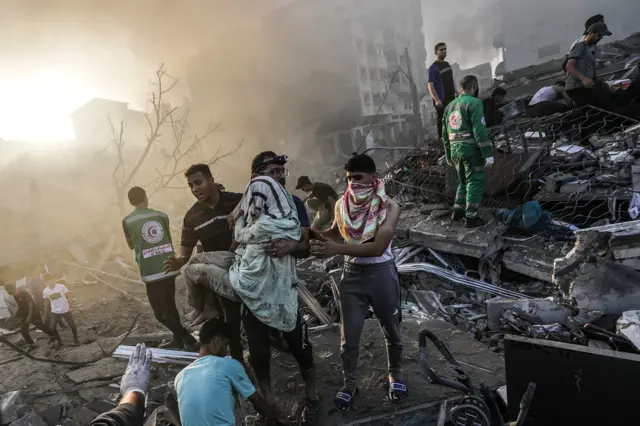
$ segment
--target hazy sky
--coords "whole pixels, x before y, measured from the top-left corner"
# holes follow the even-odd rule
[[[257,18],[269,7],[277,6],[291,0],[187,0],[180,2],[169,0],[112,0],[108,2],[93,0],[2,0],[0,10],[0,139],[46,141],[74,138],[69,116],[71,112],[92,98],[101,97],[130,102],[134,108],[144,108],[148,89],[148,80],[160,62],[165,62],[172,74],[181,75],[185,62],[220,33],[238,23]],[[481,16],[492,16],[490,5],[497,0],[452,0],[446,3],[438,2],[437,14],[429,8],[433,1],[424,0],[424,10],[428,63],[433,60],[431,45],[443,39],[450,44],[451,60],[460,62],[466,67],[485,60],[494,53],[489,48],[494,34],[483,29],[496,27]],[[461,18],[481,25],[453,26]]]

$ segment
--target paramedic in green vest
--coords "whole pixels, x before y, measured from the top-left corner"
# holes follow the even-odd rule
[[[169,329],[173,334],[173,339],[160,347],[183,349],[187,351],[198,351],[197,340],[182,326],[175,301],[175,280],[179,272],[163,272],[163,263],[170,257],[174,255],[168,217],[165,213],[148,208],[148,202],[145,190],[139,187],[132,187],[128,193],[129,202],[135,207],[134,211],[123,219],[123,227],[126,240],[130,249],[134,249],[142,280],[145,284],[149,302],[157,320]]]
[[[458,179],[458,185],[452,217],[453,221],[464,221],[465,227],[472,228],[484,225],[484,221],[478,216],[478,210],[483,196],[485,181],[485,167],[490,167],[494,162],[491,143],[488,136],[482,101],[478,99],[479,85],[476,77],[470,75],[464,77],[461,81],[462,94],[447,106],[444,113],[443,132],[443,140],[447,163],[456,167]]]

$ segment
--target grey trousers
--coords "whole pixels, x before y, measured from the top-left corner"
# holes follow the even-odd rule
[[[395,378],[399,379],[402,372],[402,341],[400,327],[401,314],[400,309],[401,300],[398,276],[394,259],[383,263],[366,265],[345,263],[342,278],[339,285],[341,311],[343,315],[341,326],[341,359],[343,367],[344,381],[344,386],[352,391],[356,388],[359,351],[359,343],[365,320],[371,305],[386,338],[388,366],[389,374]]]

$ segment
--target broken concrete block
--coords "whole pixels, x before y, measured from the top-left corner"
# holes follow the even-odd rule
[[[580,267],[583,271],[571,285],[570,296],[575,298],[579,310],[594,311],[601,311],[608,315],[620,315],[629,310],[637,309],[640,305],[640,272],[626,266],[607,261],[600,264],[583,265],[591,268]]]
[[[60,420],[62,416],[63,408],[64,406],[61,404],[56,404],[56,405],[49,407],[43,411],[39,411],[38,414],[48,426],[56,426],[60,425]]]
[[[11,423],[11,426],[48,426],[41,417],[37,414],[30,408],[27,413],[18,420]],[[89,424],[91,423],[86,423]]]
[[[559,172],[545,176],[544,181],[545,179],[545,191],[553,193],[558,192],[561,186],[565,183],[575,179],[575,175]]]
[[[541,324],[563,323],[568,316],[571,315],[571,311],[567,308],[549,299],[525,299],[519,300],[494,298],[486,302],[489,329],[493,331],[499,331],[501,325],[500,320],[506,310],[510,310],[526,314],[530,316]]]
[[[610,261],[611,253],[615,259],[621,259],[616,263],[620,263],[628,257],[632,257],[637,247],[640,247],[640,221],[634,221],[582,229],[575,231],[576,242],[572,250],[563,257],[557,257],[553,262],[553,283],[567,295],[570,291],[572,284],[575,280],[590,280],[595,267],[601,262]],[[627,310],[635,309],[639,306],[630,306]],[[591,310],[599,310],[599,308],[592,308]],[[617,314],[621,315],[623,310]]]
[[[566,193],[570,194],[573,193],[577,193],[588,192],[590,188],[590,182],[587,180],[578,180],[570,182],[564,183],[560,188],[560,193]]]
[[[567,317],[567,318],[564,324],[571,330],[579,329],[584,325],[596,321],[604,316],[604,312],[600,311],[580,311],[577,316]]]
[[[95,412],[85,407],[75,407],[68,410],[67,417],[78,422],[83,425],[90,425],[93,420],[99,415]]]
[[[89,403],[85,404],[85,407],[99,414],[107,412],[116,407],[115,403],[103,399],[101,400],[97,399]]]
[[[7,425],[19,418],[18,410],[21,404],[22,404],[21,393],[20,391],[12,391],[4,394],[0,399],[0,425]]]
[[[105,358],[92,365],[68,372],[67,377],[75,383],[80,383],[97,380],[105,380],[121,376],[126,368],[126,363],[121,360],[119,360],[112,358]]]
[[[640,310],[636,310],[632,311],[628,311],[624,312],[617,322],[616,329],[617,334],[628,338],[637,349],[640,349]]]

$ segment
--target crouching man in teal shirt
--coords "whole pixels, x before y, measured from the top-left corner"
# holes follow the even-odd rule
[[[238,361],[227,356],[230,337],[230,332],[227,324],[217,319],[211,319],[204,323],[200,331],[200,339],[201,347],[198,359],[181,371],[175,378],[175,387],[177,391],[179,408],[182,426],[236,426],[234,408],[236,395],[243,399],[248,400],[259,413],[272,420],[278,425],[290,425],[291,423],[284,419],[275,407],[269,406],[265,400],[259,395],[248,377],[244,368]]]

